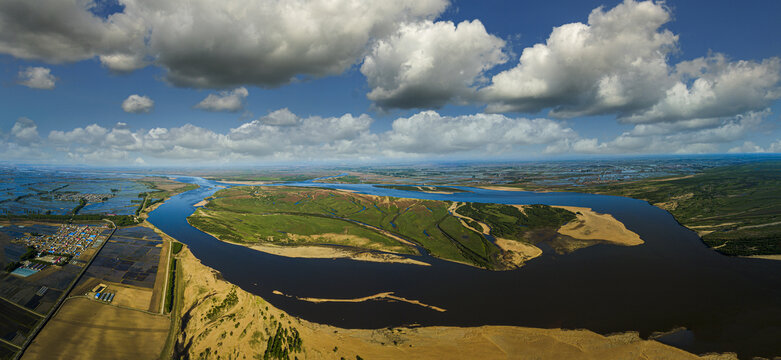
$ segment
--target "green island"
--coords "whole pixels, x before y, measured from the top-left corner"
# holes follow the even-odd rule
[[[533,244],[543,241],[558,243],[577,240],[556,231],[564,225],[576,219],[576,214],[568,210],[544,205],[517,206],[494,204],[468,204],[439,201],[374,196],[320,188],[275,187],[236,187],[218,191],[204,207],[198,209],[188,219],[190,224],[224,241],[242,244],[264,250],[255,246],[271,246],[293,250],[312,246],[348,248],[358,252],[378,252],[412,255],[419,254],[418,246],[435,257],[489,269],[507,269],[522,265],[508,260],[508,252],[524,248],[539,251]],[[491,231],[505,241],[518,246],[502,247],[489,240]]]

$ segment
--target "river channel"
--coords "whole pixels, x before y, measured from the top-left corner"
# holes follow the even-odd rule
[[[467,188],[471,192],[438,194],[382,188],[366,184],[328,184],[305,182],[285,185],[326,187],[352,190],[366,194],[423,199],[512,204],[539,204],[589,207],[598,212],[611,214],[644,240],[644,245],[631,247],[596,245],[564,256],[548,251],[515,271],[490,271],[428,257],[420,258],[433,266],[365,262],[346,259],[309,259],[281,257],[222,242],[188,224],[186,219],[195,210],[194,205],[217,191],[222,184],[196,177],[181,177],[176,180],[197,184],[202,187],[173,197],[150,214],[149,221],[166,233],[187,245],[195,256],[205,265],[219,271],[224,279],[294,315],[310,321],[350,328],[376,328],[407,325],[440,325],[455,326],[510,325],[548,328],[587,329],[604,334],[637,330],[645,339],[655,332],[664,332],[679,328],[688,329],[660,339],[667,343],[695,353],[718,352],[736,352],[741,358],[781,356],[781,262],[724,256],[706,247],[696,234],[682,226],[667,212],[643,201],[620,197],[573,193],[512,192]],[[313,303],[275,294],[274,290],[298,297],[329,298],[358,298],[392,290],[395,295],[446,309],[443,313],[409,303],[380,300],[357,303]]]

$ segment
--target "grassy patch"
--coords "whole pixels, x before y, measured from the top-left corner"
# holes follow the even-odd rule
[[[179,253],[182,249],[183,248],[183,244],[178,242],[173,242],[172,245],[172,253],[175,255]]]

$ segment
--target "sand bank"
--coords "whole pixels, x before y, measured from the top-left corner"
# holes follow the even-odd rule
[[[624,224],[617,220],[611,214],[601,214],[596,212],[589,208],[566,206],[554,206],[568,210],[577,214],[577,219],[561,227],[558,231],[560,234],[581,240],[601,240],[618,245],[631,246],[643,244],[644,242],[639,235],[627,229]]]
[[[196,207],[205,206],[209,201],[205,199],[199,202],[194,205]]]
[[[231,185],[229,184],[248,185],[265,185],[273,183],[274,182],[268,181],[233,181],[225,179],[223,179],[216,181],[219,183],[226,184]]]
[[[277,295],[285,296],[294,298],[298,300],[316,303],[333,302],[347,302],[351,303],[387,299],[405,302],[424,307],[441,312],[445,312],[445,309],[431,305],[425,304],[417,300],[412,300],[397,296],[392,292],[385,292],[359,298],[347,299],[333,299],[323,298],[301,297],[297,297],[285,294],[275,289],[273,293]]]
[[[486,185],[484,186],[477,186],[475,187],[484,189],[488,190],[503,191],[532,191],[518,187],[500,186]]]
[[[776,254],[774,255],[760,255],[744,256],[748,258],[753,258],[771,260],[781,260],[781,254]],[[715,246],[714,249],[716,248]]]

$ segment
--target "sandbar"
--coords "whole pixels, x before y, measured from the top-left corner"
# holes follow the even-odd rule
[[[756,255],[746,256],[744,257],[751,258],[761,259],[772,260],[781,260],[781,254],[775,254],[773,255]]]
[[[627,229],[624,224],[619,221],[609,214],[601,214],[596,212],[589,208],[568,206],[553,206],[560,208],[576,213],[577,219],[566,224],[558,230],[559,233],[580,240],[599,240],[608,242],[617,245],[632,246],[643,244],[644,242],[639,235]]]
[[[205,199],[199,202],[194,205],[196,207],[204,206],[210,201]]]
[[[412,300],[394,295],[394,292],[385,292],[359,298],[345,299],[314,298],[310,297],[297,297],[285,294],[275,289],[273,292],[275,294],[294,298],[298,300],[316,303],[333,302],[348,302],[353,303],[374,300],[390,299],[417,305],[441,312],[445,312],[446,309],[423,303],[417,300]]]
[[[217,181],[219,183],[231,185],[231,184],[246,185],[265,185],[273,183],[274,182],[268,181],[233,181],[225,179],[222,179]]]

